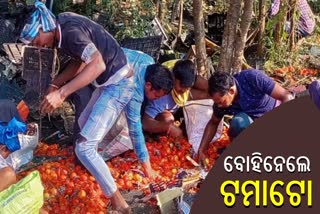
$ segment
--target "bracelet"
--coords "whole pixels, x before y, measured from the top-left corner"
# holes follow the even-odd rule
[[[51,86],[54,88],[59,89],[59,86],[56,85],[52,83],[48,85]]]

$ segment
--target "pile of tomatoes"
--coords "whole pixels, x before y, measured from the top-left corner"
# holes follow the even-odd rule
[[[282,74],[290,75],[294,73],[295,73],[302,76],[311,75],[311,76],[315,76],[320,72],[316,69],[306,68],[297,69],[292,66],[288,66],[288,67],[279,68],[275,70],[276,73],[281,75]]]
[[[75,155],[72,148],[59,148],[58,144],[50,145],[40,142],[35,152],[35,155],[44,156],[64,156],[64,158],[55,162],[47,162],[35,168],[41,173],[41,178],[44,188],[44,209],[51,213],[77,213],[81,214],[106,213],[107,206],[109,201],[104,195],[95,179],[86,169],[75,163]],[[151,164],[153,169],[158,172],[159,176],[154,182],[169,182],[175,180],[177,173],[182,169],[191,169],[195,167],[185,158],[188,156],[192,157],[192,148],[187,139],[175,140],[165,136],[161,136],[157,141],[153,140],[146,143],[149,152]],[[116,157],[106,162],[116,182],[118,187],[121,191],[142,190],[147,194],[150,181],[144,174],[140,165],[133,151],[129,151],[121,155]],[[210,144],[208,151],[208,164],[210,169],[214,165],[215,161],[219,156],[219,151],[227,146],[230,142],[225,129],[221,138],[213,144]],[[25,176],[31,171],[26,171],[19,174],[19,179]]]

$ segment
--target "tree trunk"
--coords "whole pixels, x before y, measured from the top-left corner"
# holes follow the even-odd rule
[[[237,38],[238,38],[235,43],[235,49],[234,56],[232,62],[231,72],[233,73],[240,72],[242,67],[242,62],[245,45],[246,45],[247,35],[251,22],[252,19],[253,5],[254,0],[244,0],[244,5],[243,12],[241,16],[240,28],[237,34],[238,34]]]
[[[164,22],[167,10],[166,4],[166,0],[157,0],[159,1],[158,14],[160,22],[162,23]]]
[[[281,4],[280,9],[278,14],[279,16],[279,20],[277,24],[276,25],[275,33],[274,38],[276,44],[280,44],[281,42],[281,37],[284,31],[284,27],[286,24],[287,17],[288,5],[288,1],[286,0],[282,1],[281,0]]]
[[[292,51],[295,45],[296,27],[296,21],[295,19],[297,4],[298,1],[296,0],[291,0],[290,3],[290,5],[292,5],[291,11],[289,13],[291,14],[290,19],[290,38],[289,51]]]
[[[196,56],[197,68],[199,75],[200,75],[206,78],[207,77],[207,73],[206,58],[207,58],[205,44],[205,31],[204,24],[203,11],[202,7],[203,1],[201,0],[193,0],[193,6],[194,26],[195,38],[196,52]]]
[[[179,6],[180,8],[180,0],[174,0],[173,2],[171,18],[171,22],[174,22],[178,16]]]
[[[230,3],[229,8],[227,13],[227,17],[225,27],[224,29],[223,40],[221,48],[220,58],[218,68],[219,71],[231,72],[232,71],[231,67],[234,54],[235,43],[237,34],[236,34],[238,26],[238,23],[241,11],[241,1],[237,0],[230,0]]]
[[[262,57],[264,54],[264,45],[265,47],[264,39],[265,31],[266,13],[266,0],[260,0],[259,3],[259,25],[258,42],[258,46],[257,50],[258,56]]]
[[[274,36],[274,40],[276,44],[280,44],[282,32],[283,32],[283,26],[282,22],[279,21],[276,25],[275,30]]]
[[[243,9],[241,7],[243,1],[234,0],[230,0],[230,3],[227,15],[226,25],[225,25],[222,45],[221,50],[219,63],[218,70],[228,72],[233,74],[237,72],[241,71],[243,62],[243,55],[245,44],[246,46],[247,35],[251,22],[253,10],[253,4],[254,0],[244,0]]]

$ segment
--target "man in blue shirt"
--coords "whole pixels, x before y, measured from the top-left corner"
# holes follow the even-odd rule
[[[230,123],[229,133],[228,133],[231,138],[235,138],[239,134],[253,122],[257,118],[270,111],[281,103],[286,102],[292,99],[292,95],[286,90],[260,71],[256,70],[244,70],[233,76],[226,72],[216,72],[209,78],[209,94],[214,102],[214,112],[204,131],[199,150],[199,159],[201,164],[205,165],[206,151],[209,144],[217,131],[217,127],[224,115],[232,115],[234,116]]]
[[[197,75],[196,74],[194,63],[190,60],[178,60],[175,64],[172,71],[174,78],[174,87],[172,91],[168,94],[158,99],[154,100],[148,102],[144,111],[142,121],[144,130],[153,133],[166,133],[172,136],[177,137],[182,136],[182,131],[178,126],[173,125],[174,119],[173,115],[179,108],[184,106],[186,102],[191,99],[195,100],[200,99],[204,99],[208,98],[207,91],[208,85],[208,81]]]

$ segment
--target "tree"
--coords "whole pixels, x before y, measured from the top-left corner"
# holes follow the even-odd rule
[[[291,7],[291,11],[289,13],[291,14],[290,21],[290,27],[291,25],[290,33],[290,37],[289,50],[292,51],[295,45],[296,29],[296,22],[297,6],[298,0],[291,0],[290,3]]]
[[[260,57],[263,56],[264,52],[264,44],[265,46],[264,39],[265,31],[266,13],[266,0],[260,0],[259,3],[259,25],[258,42],[258,46],[257,50],[258,54]]]
[[[173,0],[173,4],[172,9],[173,7],[171,17],[171,22],[174,22],[178,16],[178,13],[180,5],[180,0]]]
[[[167,13],[166,0],[157,0],[158,16],[160,20],[161,23],[163,23],[165,19],[166,13]]]
[[[234,73],[241,71],[242,65],[244,48],[246,43],[247,35],[251,22],[252,18],[253,6],[253,0],[245,0],[241,1],[237,0],[229,0],[229,8],[227,13],[226,26],[225,24],[223,39],[218,68],[218,70]],[[241,5],[243,1],[243,6]]]
[[[203,1],[201,0],[193,0],[193,6],[194,26],[195,37],[196,53],[196,61],[198,72],[200,75],[205,77],[207,73],[206,59],[207,59],[205,43],[205,31],[203,13],[203,9],[202,4],[203,6]]]
[[[288,10],[288,0],[282,0],[281,3],[280,7],[279,12],[277,15],[277,19],[278,21],[275,28],[274,36],[274,40],[276,44],[280,44],[281,42],[281,38],[284,32],[284,27],[286,23]]]

